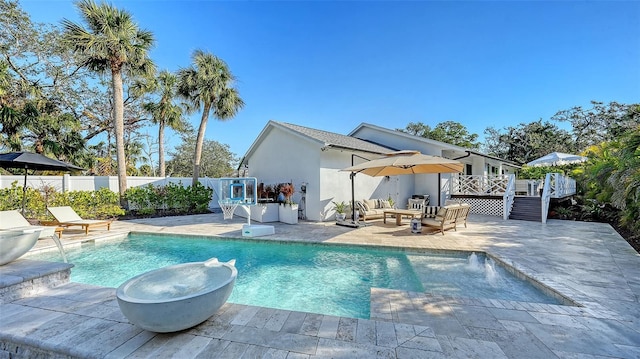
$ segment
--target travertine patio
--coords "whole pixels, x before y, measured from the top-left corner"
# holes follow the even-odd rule
[[[143,331],[128,323],[116,305],[114,289],[71,283],[39,292],[34,291],[24,298],[6,301],[0,305],[0,357],[82,357],[275,358],[640,358],[640,256],[607,224],[550,220],[547,224],[519,221],[504,221],[495,217],[471,216],[468,227],[440,234],[411,234],[408,225],[383,224],[381,220],[368,227],[353,229],[325,223],[276,224],[276,234],[259,239],[378,245],[430,249],[484,251],[565,297],[577,305],[556,305],[467,298],[456,298],[378,289],[372,290],[371,319],[365,320],[247,306],[228,303],[213,317],[195,328],[174,334],[157,334]],[[132,231],[213,235],[239,237],[244,218],[224,222],[220,213],[204,215],[115,222],[110,233],[96,228],[87,238],[80,232],[64,231],[64,246],[80,245],[81,241]],[[21,260],[0,268],[0,288],[19,278],[36,276],[51,269],[51,265]],[[53,245],[40,240],[38,247]]]

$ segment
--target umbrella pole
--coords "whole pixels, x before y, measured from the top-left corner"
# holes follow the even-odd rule
[[[351,201],[352,215],[352,219],[353,223],[356,223],[355,212],[355,194],[354,179],[356,174],[355,172],[351,172],[350,176],[351,182],[352,202]]]
[[[25,213],[25,205],[26,197],[27,179],[27,171],[28,171],[27,167],[25,167],[24,184],[23,189],[22,208],[22,214],[24,217]]]

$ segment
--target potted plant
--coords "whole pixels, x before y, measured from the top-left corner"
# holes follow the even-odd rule
[[[346,210],[348,206],[344,201],[343,201],[339,203],[338,203],[334,201],[332,202],[334,206],[333,208],[336,212],[336,221],[341,222],[343,222],[346,218]]]
[[[290,183],[284,183],[279,186],[280,197],[282,200],[279,206],[279,221],[284,223],[293,224],[298,224],[298,205],[292,201],[292,196],[294,192],[294,186]]]

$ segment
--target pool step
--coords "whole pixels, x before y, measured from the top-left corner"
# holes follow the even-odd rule
[[[19,299],[32,296],[36,294],[63,284],[69,283],[71,271],[73,264],[23,259],[19,259],[0,267],[0,303],[7,303]]]

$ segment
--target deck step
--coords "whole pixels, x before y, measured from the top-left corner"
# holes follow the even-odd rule
[[[515,197],[512,209],[508,219],[521,220],[534,221],[541,222],[541,197]]]

